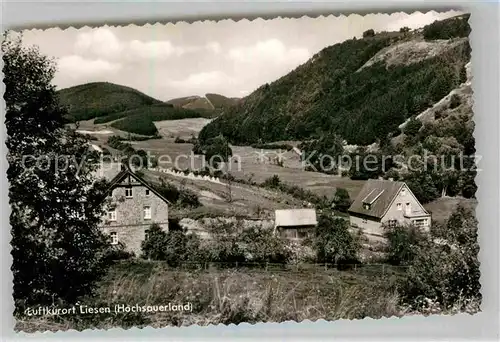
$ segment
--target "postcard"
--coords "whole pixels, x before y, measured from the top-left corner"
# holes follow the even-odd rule
[[[476,215],[476,178],[478,157],[475,150],[469,14],[458,11],[426,12],[245,20],[230,20],[84,28],[7,31],[2,42],[4,67],[10,215],[16,330],[23,332],[247,323],[378,318],[479,312],[481,302]]]

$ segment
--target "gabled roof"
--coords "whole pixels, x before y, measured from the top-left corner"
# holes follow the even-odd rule
[[[275,225],[280,227],[295,226],[309,226],[316,225],[317,223],[316,213],[315,209],[284,209],[280,210],[275,210]]]
[[[348,210],[351,213],[360,214],[377,218],[382,218],[389,208],[394,199],[398,194],[405,183],[396,181],[369,179],[365,184],[356,198]],[[364,207],[368,204],[369,208]]]
[[[143,185],[169,205],[171,202],[162,195],[147,182],[139,176],[132,171],[128,165],[124,162],[123,168],[111,181],[106,193],[107,194],[115,188],[125,177],[130,176]]]

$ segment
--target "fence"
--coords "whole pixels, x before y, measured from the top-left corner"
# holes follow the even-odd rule
[[[151,263],[158,263],[173,269],[189,271],[208,271],[218,269],[235,269],[249,271],[272,272],[298,272],[303,273],[332,272],[344,271],[358,274],[378,276],[402,275],[406,273],[411,266],[396,266],[385,264],[345,264],[323,263],[305,263],[295,264],[273,263],[267,263],[237,262],[182,262],[173,267],[169,267],[165,261],[144,260],[140,262]]]

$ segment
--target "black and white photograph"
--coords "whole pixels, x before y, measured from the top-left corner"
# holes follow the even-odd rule
[[[287,18],[183,22],[134,25],[7,30],[2,37],[3,72],[9,196],[15,330],[27,333],[70,330],[268,323],[438,315],[475,314],[481,311],[476,175],[481,171],[481,159],[475,145],[469,13],[458,10]]]

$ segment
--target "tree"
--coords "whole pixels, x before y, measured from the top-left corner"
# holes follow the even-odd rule
[[[416,119],[417,118],[411,118],[406,124],[404,127],[403,131],[405,135],[412,136],[418,135],[417,134],[422,126],[422,122],[421,121]]]
[[[351,202],[348,191],[346,189],[342,188],[337,188],[333,202],[334,202],[335,206],[336,209],[340,211],[345,212],[347,211],[351,204]]]
[[[403,282],[402,291],[403,300],[414,307],[422,304],[422,299],[428,299],[438,302],[446,309],[457,306],[461,311],[470,301],[481,301],[480,284],[480,264],[478,259],[479,245],[477,239],[477,222],[473,210],[458,206],[447,222],[444,230],[440,230],[439,241],[428,241],[417,248],[415,257],[408,272],[407,277]]]
[[[402,225],[398,225],[393,227],[384,227],[385,231],[384,234],[389,243],[387,261],[393,265],[407,265],[413,261],[416,256],[417,249],[422,243],[426,239],[426,235],[417,227],[411,225],[407,226]]]
[[[149,228],[147,232],[145,240],[142,241],[141,245],[142,257],[145,258],[155,260],[167,260],[167,233],[157,224],[152,224]]]
[[[197,140],[193,148],[193,153],[195,154],[204,155],[206,159],[208,159],[210,165],[217,168],[220,162],[228,162],[232,154],[232,149],[230,148],[228,140],[221,134],[205,141]]]
[[[436,199],[440,196],[439,190],[437,188],[434,180],[430,171],[415,171],[404,175],[403,180],[408,186],[419,201],[423,204],[430,202]]]
[[[410,30],[410,28],[405,26],[406,27],[401,27],[399,31],[401,33],[408,33]]]
[[[92,294],[96,282],[105,271],[104,260],[108,244],[98,227],[103,210],[102,201],[106,185],[104,181],[95,183],[91,173],[98,167],[89,161],[97,157],[94,152],[89,151],[88,138],[64,128],[64,116],[68,113],[59,103],[55,88],[51,83],[56,70],[54,62],[41,54],[37,48],[23,48],[21,40],[6,34],[1,47],[3,52],[6,113],[8,160],[9,201],[11,208],[10,222],[11,226],[14,286],[13,294],[17,310],[21,310],[24,305],[53,303],[54,299],[70,303],[84,295]]]
[[[329,262],[337,264],[350,263],[357,261],[357,253],[360,247],[359,240],[349,232],[349,222],[342,218],[335,218],[327,214],[320,214],[318,221],[315,243],[317,254],[317,258],[319,262]]]
[[[363,32],[363,38],[370,37],[374,37],[375,35],[375,33],[373,29],[370,29]]]

